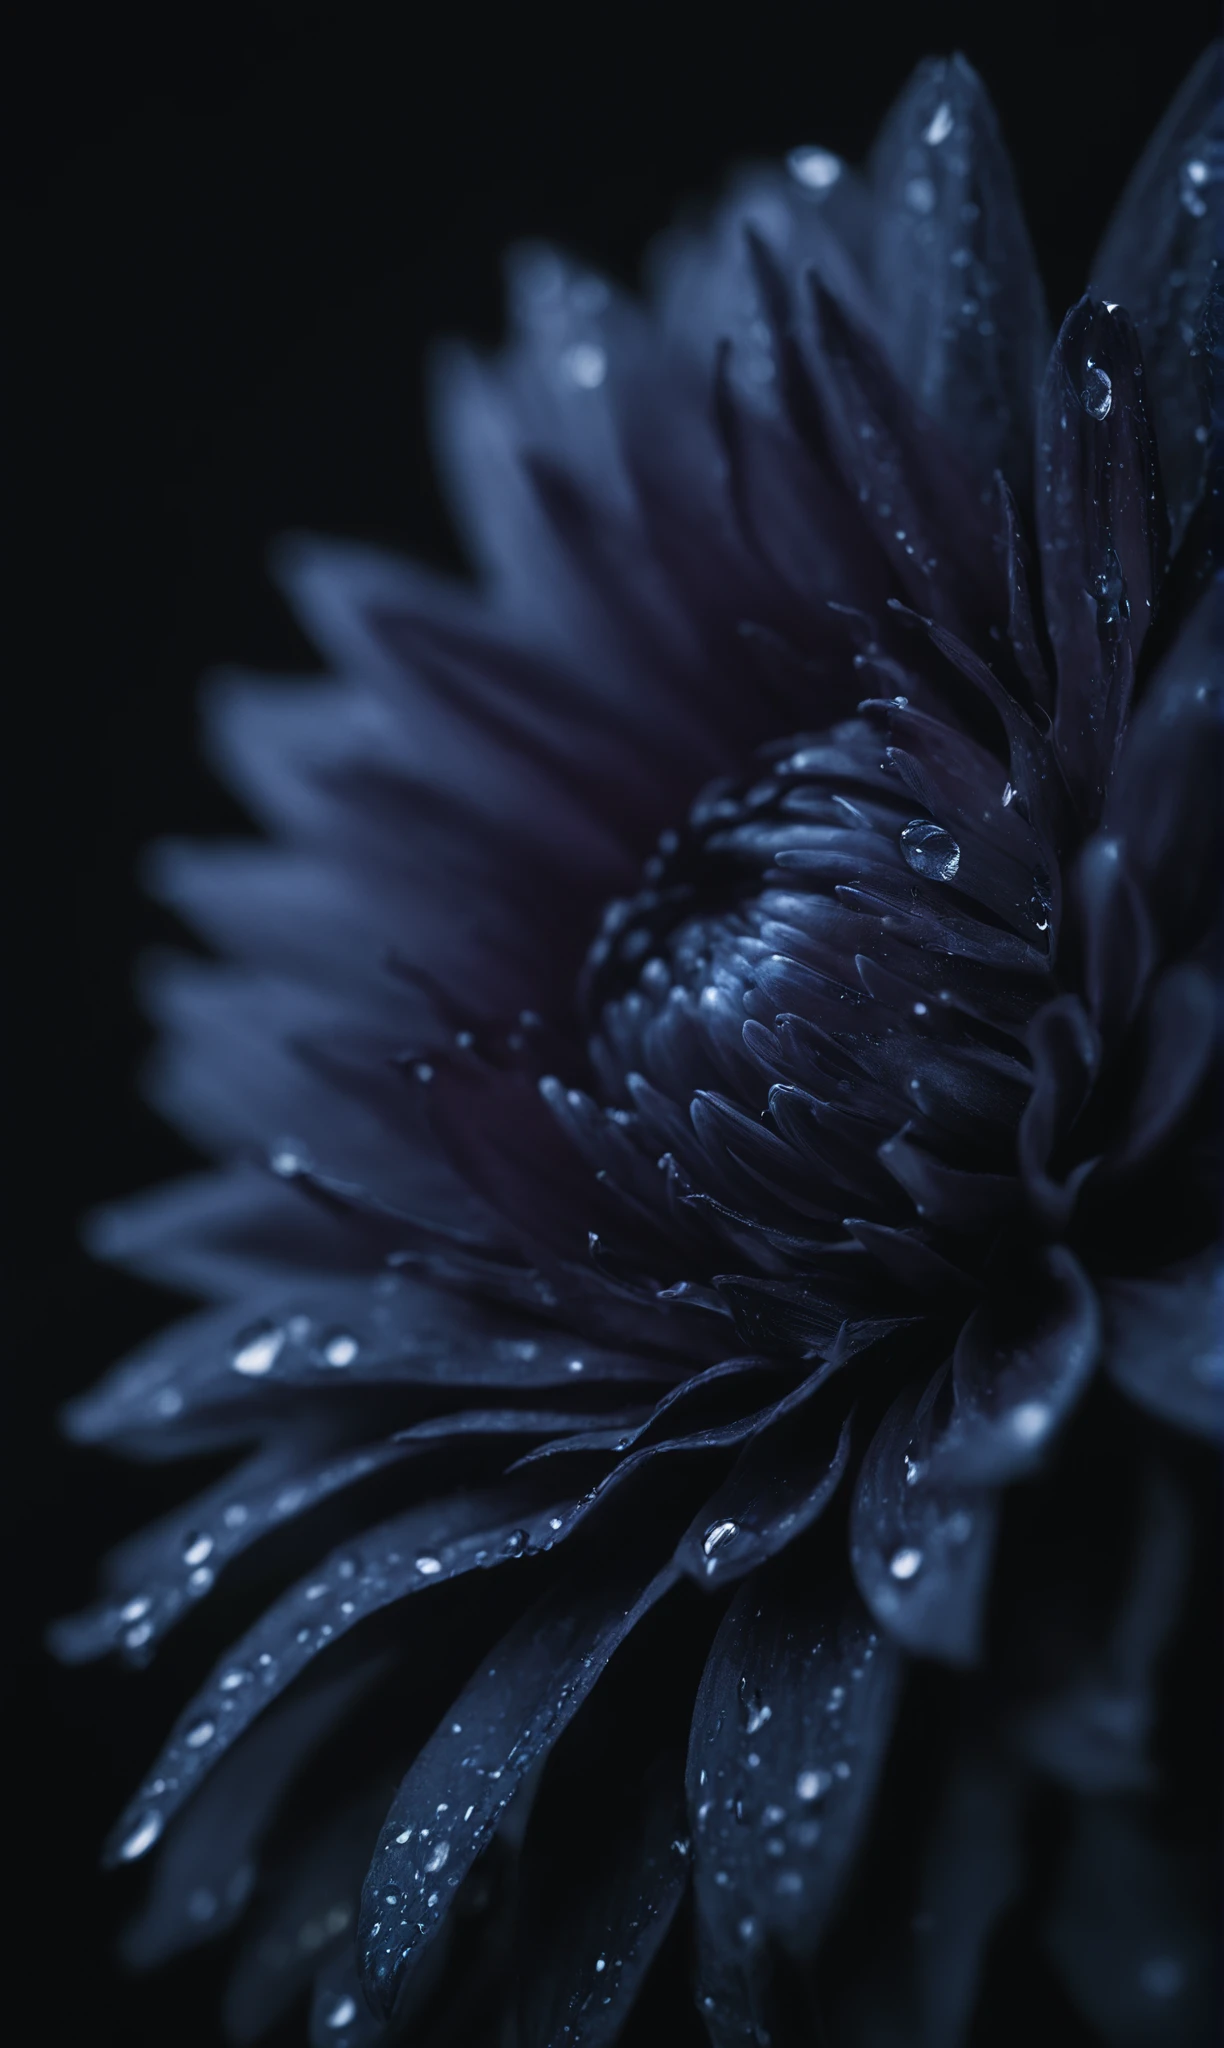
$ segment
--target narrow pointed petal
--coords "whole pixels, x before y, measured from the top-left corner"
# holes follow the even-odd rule
[[[675,1917],[689,1881],[689,1845],[680,1759],[665,1755],[633,1785],[618,1785],[619,1809],[615,1816],[604,1811],[604,1787],[593,1788],[592,1807],[581,1813],[583,1840],[553,1844],[552,1869],[546,1871],[528,1841],[523,1883],[534,1908],[523,1977],[520,2038],[523,2048],[605,2048],[617,2038]],[[591,1821],[602,1822],[600,1874],[580,1887],[574,1885],[570,1857],[587,1853]]]
[[[746,2027],[763,2024],[765,1958],[775,1946],[800,1961],[815,1954],[866,1827],[897,1701],[900,1658],[888,1639],[878,1636],[853,1594],[821,1594],[772,1573],[750,1579],[739,1590],[714,1641],[696,1701],[686,1777],[692,1835],[698,1934],[698,1999],[703,2018],[717,2047],[743,2040]]]
[[[1216,41],[1205,51],[1180,88],[1132,174],[1091,266],[1092,288],[1104,298],[1121,303],[1134,319],[1143,350],[1151,411],[1158,442],[1176,549],[1203,489],[1209,458],[1210,395],[1193,359],[1214,259],[1218,258],[1224,153],[1224,46]]]
[[[980,80],[963,56],[923,61],[889,114],[873,149],[870,175],[879,210],[873,250],[876,297],[883,306],[890,355],[919,406],[946,431],[965,462],[992,496],[996,468],[1024,498],[1028,495],[1028,458],[1036,396],[1049,344],[1043,292],[1011,169],[994,113]]]
[[[709,1499],[677,1547],[677,1563],[700,1584],[711,1585],[740,1578],[793,1541],[819,1517],[834,1496],[849,1460],[851,1441],[849,1417],[838,1425],[839,1412],[819,1402],[819,1393],[829,1373],[823,1368],[777,1406],[750,1438],[725,1482]]]
[[[946,1401],[946,1367],[926,1386],[904,1390],[883,1419],[864,1458],[851,1511],[850,1556],[859,1589],[880,1626],[907,1649],[956,1665],[972,1665],[979,1655],[982,1620],[998,1516],[997,1497],[988,1489],[941,1479],[937,1456],[946,1427],[941,1413]]]
[[[1145,1279],[1116,1277],[1103,1283],[1102,1297],[1105,1319],[1105,1366],[1111,1378],[1138,1406],[1185,1431],[1224,1442],[1224,1266],[1212,1249],[1177,1269]]]
[[[457,1495],[424,1504],[338,1548],[309,1575],[269,1607],[256,1624],[229,1651],[181,1715],[150,1776],[115,1827],[107,1847],[110,1861],[132,1860],[131,1843],[143,1823],[155,1822],[158,1833],[272,1703],[329,1649],[372,1615],[469,1571],[491,1568],[550,1546],[567,1510],[542,1510],[527,1497],[507,1489],[500,1496]]]
[[[1038,426],[1037,513],[1046,618],[1058,665],[1055,744],[1070,791],[1090,827],[1098,821],[1128,713],[1140,650],[1150,622],[1165,558],[1167,525],[1138,340],[1126,312],[1085,298],[1067,314],[1052,352],[1042,390]]]
[[[366,1883],[359,1928],[362,1976],[376,2010],[389,2015],[408,1956],[444,1919],[456,1887],[487,1843],[528,1769],[549,1752],[623,1640],[676,1580],[671,1565],[637,1588],[612,1572],[606,1585],[562,1585],[527,1612],[456,1701],[453,1711],[420,1753],[396,1795],[383,1828]],[[439,1801],[449,1809],[445,1833],[438,1825]]]

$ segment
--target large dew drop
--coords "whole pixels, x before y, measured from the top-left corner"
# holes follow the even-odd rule
[[[1112,383],[1108,373],[1090,359],[1086,366],[1084,386],[1080,394],[1082,407],[1095,419],[1102,420],[1108,416],[1112,405]]]
[[[902,827],[898,838],[902,855],[911,871],[927,879],[943,882],[950,881],[958,872],[961,857],[960,846],[949,833],[929,819],[915,818]]]
[[[272,1368],[284,1344],[284,1332],[277,1327],[264,1323],[238,1337],[232,1357],[233,1369],[244,1376],[262,1376]]]
[[[738,1526],[734,1521],[724,1520],[710,1524],[703,1537],[702,1546],[704,1554],[708,1558],[730,1541],[738,1534]]]

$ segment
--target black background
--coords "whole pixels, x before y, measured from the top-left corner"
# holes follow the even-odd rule
[[[138,891],[139,850],[161,832],[221,833],[242,821],[194,758],[193,693],[200,672],[223,660],[278,669],[315,665],[263,576],[267,540],[293,526],[372,538],[448,564],[456,555],[430,473],[421,397],[421,352],[432,336],[459,331],[492,343],[500,323],[499,250],[520,235],[547,235],[631,282],[644,244],[686,194],[712,193],[727,162],[816,140],[854,159],[917,57],[963,47],[995,93],[1057,313],[1079,291],[1092,246],[1138,148],[1215,23],[1210,4],[1145,10],[1150,40],[1105,7],[831,6],[540,8],[253,4],[32,11],[10,69],[10,332],[16,346],[10,445],[17,453],[4,719],[15,831],[8,872],[12,1114],[5,1410],[13,1516],[5,1603],[20,1636],[8,1773],[8,1878],[30,1909],[8,1985],[44,1983],[43,2018],[21,2022],[21,2038],[144,2045],[215,2040],[212,1962],[191,1965],[180,2000],[165,1981],[130,1986],[107,1961],[114,1925],[131,1901],[122,1883],[94,1878],[95,1845],[170,1716],[186,1652],[160,1678],[55,1673],[38,1647],[45,1619],[88,1598],[95,1554],[174,1495],[173,1476],[130,1472],[58,1448],[53,1408],[167,1315],[164,1299],[86,1261],[75,1236],[83,1210],[191,1164],[186,1148],[140,1105],[135,1078],[146,1040],[130,991],[135,957],[171,933]]]

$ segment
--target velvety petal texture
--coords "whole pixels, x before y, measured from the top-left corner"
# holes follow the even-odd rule
[[[1223,584],[1218,577],[1220,53],[1196,68],[1133,175],[1081,298],[1053,333],[1006,150],[983,86],[961,56],[919,66],[860,173],[816,145],[741,177],[709,219],[663,239],[641,302],[545,248],[512,256],[506,346],[438,354],[433,409],[439,461],[477,576],[455,584],[359,545],[287,537],[273,572],[329,670],[316,680],[215,677],[204,700],[209,755],[264,836],[157,850],[148,881],[211,950],[149,964],[153,1101],[215,1164],[93,1221],[94,1247],[202,1303],[71,1406],[70,1435],[136,1459],[212,1458],[209,1485],[107,1559],[98,1603],[52,1631],[61,1657],[148,1660],[207,1603],[232,1629],[115,1828],[109,1856],[153,1871],[125,1951],[142,1968],[241,1925],[223,2025],[246,2048],[297,2009],[312,2044],[600,2048],[691,2003],[714,2048],[975,2048],[1022,1988],[1033,2030],[1116,2047],[1205,2044],[1212,2006],[1217,1441],[1223,1430],[1219,1144]]]

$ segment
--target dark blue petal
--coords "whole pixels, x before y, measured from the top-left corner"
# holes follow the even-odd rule
[[[1181,1266],[1150,1278],[1113,1278],[1100,1284],[1105,1321],[1104,1365],[1116,1384],[1140,1407],[1179,1428],[1210,1438],[1224,1439],[1224,1266],[1214,1248]]]
[[[865,1454],[851,1511],[850,1554],[857,1583],[876,1620],[904,1647],[958,1666],[976,1661],[998,1516],[996,1496],[990,1490],[941,1479],[938,1460],[948,1398],[946,1367],[927,1386],[906,1389],[889,1410]]]
[[[458,1494],[419,1506],[339,1547],[275,1603],[228,1652],[180,1716],[148,1779],[121,1817],[108,1843],[109,1861],[131,1861],[150,1847],[167,1823],[251,1725],[318,1658],[372,1615],[470,1571],[497,1567],[528,1552],[551,1548],[573,1504],[541,1509],[529,1496],[508,1489],[486,1496]]]
[[[531,1608],[493,1652],[493,1660],[474,1676],[435,1735],[426,1743],[395,1796],[367,1877],[358,1931],[363,1978],[376,2010],[389,2014],[408,1957],[444,1920],[457,1887],[489,1840],[528,1770],[548,1754],[621,1643],[676,1579],[670,1564],[643,1586],[614,1571],[560,1586]]]
[[[805,1587],[775,1571],[747,1580],[736,1595],[714,1642],[697,1697],[686,1773],[698,1922],[698,2008],[716,2046],[752,2039],[768,2012],[770,1951],[777,1948],[799,1960],[812,1958],[836,1907],[865,1827],[891,1730],[901,1661],[890,1641],[877,1635],[853,1594]]]
[[[384,1789],[362,1795],[334,1815],[315,1819],[309,1839],[270,1874],[265,1897],[252,1905],[251,1923],[224,1995],[223,2021],[227,2038],[246,2048],[274,2025],[316,1974],[321,1958],[351,1953],[359,1887],[385,1808]]]
[[[1152,678],[1135,712],[1109,796],[1105,826],[1123,842],[1126,861],[1141,883],[1165,957],[1174,957],[1194,947],[1218,915],[1221,749],[1224,704],[1219,653],[1224,641],[1224,577],[1219,577],[1205,593]]]
[[[1016,490],[1027,497],[1029,452],[1036,395],[1050,339],[1042,289],[1012,173],[993,110],[974,70],[959,54],[950,60],[928,59],[920,65],[885,122],[872,152],[871,177],[879,208],[873,251],[873,279],[892,359],[920,407],[946,431],[964,461],[993,495],[992,474],[1000,468]]]
[[[612,1759],[590,1763],[602,1782],[580,1790],[579,1810],[566,1837],[535,1845],[528,1836],[522,1887],[532,1909],[523,1959],[520,2031],[521,2048],[605,2048],[620,2032],[676,1914],[689,1880],[689,1845],[680,1760],[667,1755],[631,1784],[624,1782]],[[609,1811],[607,1777],[610,1769],[617,1796],[616,1812]],[[593,1840],[598,1840],[598,1869],[587,1868]]]
[[[1045,1930],[1045,1942],[1079,2011],[1109,2048],[1198,2048],[1209,2040],[1218,2014],[1214,1971],[1217,1949],[1212,1895],[1215,1860],[1158,1839],[1138,1801],[1098,1799],[1075,1802],[1073,1831]]]
[[[124,1958],[134,1967],[147,1968],[223,1932],[242,1914],[255,1885],[257,1852],[293,1777],[383,1671],[384,1660],[376,1659],[309,1689],[278,1706],[241,1747],[227,1756],[202,1797],[173,1832],[157,1857],[148,1902],[122,1938]]]
[[[1207,48],[1179,90],[1135,169],[1092,263],[1093,291],[1126,307],[1136,324],[1143,350],[1149,394],[1176,547],[1203,488],[1208,462],[1209,403],[1191,359],[1218,244],[1224,162],[1224,79],[1221,74],[1221,44]]]
[[[1169,1474],[1154,1462],[1144,1471],[1136,1510],[1128,1501],[1133,1523],[1129,1570],[1103,1642],[1093,1643],[1093,1621],[1086,1613],[1073,1640],[1071,1675],[1061,1689],[1021,1710],[1012,1722],[1012,1733],[1026,1759],[1055,1781],[1085,1795],[1151,1789],[1159,1780],[1151,1750],[1159,1704],[1157,1688],[1162,1657],[1183,1610],[1191,1561],[1191,1531],[1184,1497]]]
[[[964,1325],[955,1347],[952,1375],[953,1406],[947,1427],[931,1453],[930,1472],[943,1483],[1000,1484],[1037,1467],[1084,1391],[1096,1364],[1100,1345],[1100,1316],[1095,1292],[1078,1261],[1066,1246],[1054,1245],[1041,1255],[1035,1267],[1008,1288],[1000,1282]]]
[[[850,1450],[850,1420],[837,1427],[838,1415],[817,1399],[829,1371],[824,1368],[778,1404],[752,1434],[724,1483],[709,1499],[677,1547],[677,1563],[700,1584],[710,1585],[739,1578],[785,1547],[817,1519],[832,1498],[844,1473]]]
[[[1164,562],[1167,526],[1137,338],[1126,312],[1085,298],[1067,314],[1054,347],[1042,390],[1038,427],[1037,508],[1045,615],[1059,670],[1053,739],[1068,786],[1088,825],[1097,823],[1126,723],[1139,653],[1151,619]]]
[[[1032,1022],[1029,1038],[1033,1061],[1032,1090],[1017,1131],[1017,1153],[1026,1194],[1040,1215],[1055,1228],[1063,1228],[1073,1212],[1080,1188],[1096,1160],[1081,1160],[1073,1165],[1067,1155],[1077,1122],[1092,1089],[1100,1062],[1099,1036],[1077,997],[1065,994],[1047,1003]]]

